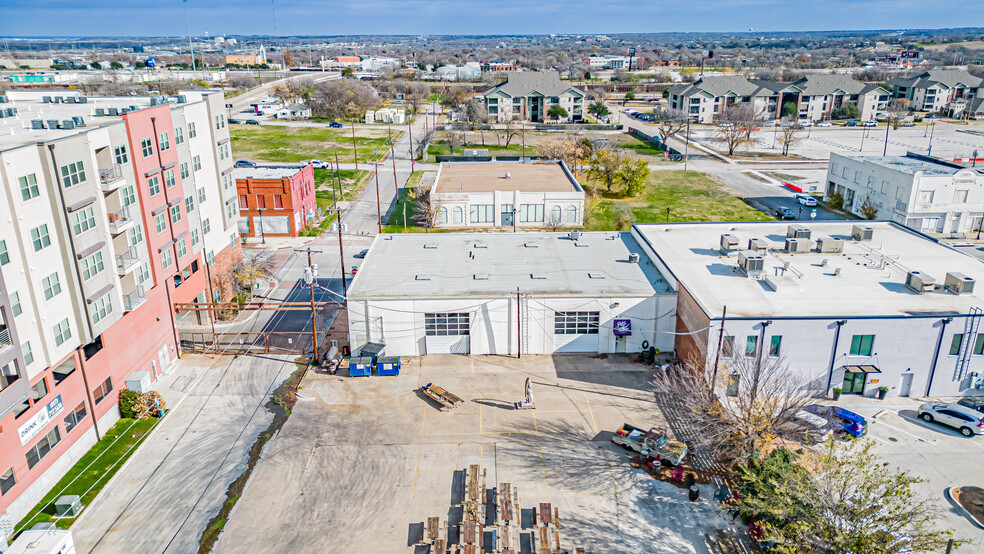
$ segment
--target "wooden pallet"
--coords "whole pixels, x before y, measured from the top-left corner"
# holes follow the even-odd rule
[[[461,398],[443,388],[432,383],[429,383],[420,389],[427,396],[443,406],[442,410],[446,409],[449,410],[461,406],[464,402]]]

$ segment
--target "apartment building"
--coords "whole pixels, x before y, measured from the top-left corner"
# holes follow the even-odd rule
[[[300,164],[268,164],[245,168],[234,168],[233,175],[236,181],[240,214],[239,233],[252,237],[271,236],[297,236],[308,223],[316,221],[317,211],[312,163]]]
[[[965,70],[929,70],[912,77],[899,77],[889,80],[888,85],[892,86],[892,97],[908,100],[910,109],[932,112],[939,112],[945,110],[950,103],[959,100],[965,101],[979,97],[984,96],[984,80],[969,73]]]
[[[980,228],[984,198],[984,172],[971,168],[910,152],[905,156],[855,157],[832,153],[829,159],[825,197],[829,198],[834,192],[844,197],[844,208],[857,215],[863,215],[866,209],[875,209],[875,219],[894,221],[928,233],[966,233]]]
[[[23,516],[118,417],[117,395],[132,375],[156,379],[179,354],[173,304],[206,299],[210,292],[208,261],[236,255],[238,248],[236,197],[231,175],[232,158],[222,93],[190,90],[175,97],[84,97],[73,91],[9,91],[0,102],[4,116],[0,121],[0,360],[3,373],[0,400],[0,512],[15,521]]]
[[[712,123],[730,106],[737,103],[750,103],[757,112],[764,114],[777,113],[777,106],[774,91],[757,85],[738,75],[723,75],[719,76],[705,76],[692,83],[674,85],[668,89],[668,107],[687,113],[691,120],[697,123]]]
[[[586,94],[562,81],[557,71],[545,71],[543,72],[510,72],[506,74],[507,80],[487,90],[481,95],[490,118],[496,122],[517,121],[527,121],[537,123],[554,120],[547,115],[552,106],[558,105],[564,108],[568,115],[557,122],[581,122],[583,118]]]

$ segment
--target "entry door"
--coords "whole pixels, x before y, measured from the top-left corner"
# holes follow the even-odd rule
[[[501,226],[512,226],[514,217],[512,204],[503,204],[501,207]]]
[[[845,373],[844,379],[843,394],[863,394],[865,385],[866,377],[866,373]]]
[[[626,346],[627,340],[625,336],[617,336],[615,342],[615,353],[622,353],[626,352]]]
[[[913,373],[903,373],[901,376],[900,391],[899,396],[906,397],[910,396],[911,387],[913,379]]]
[[[169,355],[168,346],[165,343],[159,350],[158,352],[159,366],[162,373],[165,370],[169,363]]]

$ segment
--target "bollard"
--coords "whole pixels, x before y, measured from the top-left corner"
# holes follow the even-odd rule
[[[694,485],[689,488],[689,500],[693,502],[698,500],[699,496],[699,488],[695,485]]]

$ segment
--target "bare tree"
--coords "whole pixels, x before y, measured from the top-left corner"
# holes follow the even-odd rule
[[[419,160],[422,159],[429,144],[433,139],[435,132],[433,128],[428,128],[421,136],[415,137],[414,141],[415,159]]]
[[[508,147],[512,140],[523,137],[524,132],[523,127],[514,120],[510,119],[505,122],[504,132],[502,136],[505,140],[505,146]],[[497,143],[500,135],[497,132]]]
[[[669,138],[673,137],[687,126],[689,119],[689,115],[680,110],[669,108],[659,108],[653,111],[653,115],[657,125],[657,131],[660,137],[661,141],[665,144]]]
[[[455,149],[462,147],[465,143],[465,131],[455,128],[454,124],[449,124],[448,128],[445,132],[445,140],[449,146],[451,153],[453,154]]]
[[[427,99],[429,90],[425,85],[418,83],[412,83],[407,86],[405,93],[404,92],[406,105],[410,107],[414,115],[416,115],[420,107]]]
[[[246,89],[250,88],[256,85],[256,80],[254,77],[247,75],[234,75],[228,81],[229,85],[235,88],[240,89],[238,88]]]
[[[788,126],[780,127],[780,136],[777,138],[782,147],[782,154],[784,157],[788,155],[790,147],[797,143],[801,140],[801,136],[799,132],[801,129],[797,122],[791,121]]]
[[[897,130],[909,112],[909,100],[904,98],[898,98],[893,100],[887,105],[886,113],[888,120],[888,125],[891,125],[893,130]]]
[[[764,355],[760,346],[747,355],[745,351],[726,352],[720,370],[714,367],[714,361],[692,360],[679,370],[659,371],[653,379],[653,389],[658,403],[676,409],[692,428],[697,438],[711,449],[717,459],[727,462],[749,461],[772,438],[801,439],[804,428],[796,414],[823,390],[819,382],[804,382],[804,377],[791,370],[783,356]]]
[[[415,208],[412,219],[418,225],[423,227],[427,230],[434,227],[437,220],[437,215],[439,208],[437,204],[432,202],[429,191],[420,191],[418,190],[414,196]]]
[[[483,126],[488,122],[489,116],[483,103],[477,99],[473,99],[464,106],[465,118],[469,125],[469,129],[473,130],[478,129],[480,133],[483,147],[485,145],[485,138]]]
[[[740,146],[750,142],[748,122],[754,119],[754,110],[750,105],[739,103],[727,107],[717,118],[716,122],[720,127],[715,141],[722,143],[727,147],[729,156],[733,155],[736,149]]]
[[[539,154],[549,159],[558,159],[563,161],[572,172],[577,172],[580,165],[589,158],[593,152],[593,148],[590,140],[572,134],[568,134],[563,137],[551,138],[540,141],[537,145],[537,150]]]

